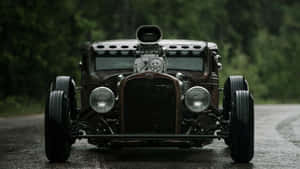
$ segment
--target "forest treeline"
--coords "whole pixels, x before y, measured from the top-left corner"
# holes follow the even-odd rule
[[[299,76],[300,68],[300,1],[294,0],[253,0],[174,0],[170,1],[152,0],[143,1],[139,0],[91,0],[87,1],[77,0],[1,0],[0,5],[0,101],[13,97],[22,97],[39,99],[44,98],[48,87],[49,81],[57,75],[71,75],[79,79],[80,46],[86,41],[94,41],[118,38],[134,38],[136,28],[143,24],[155,24],[160,26],[164,33],[164,38],[183,38],[212,41],[218,43],[222,57],[223,69],[221,75],[222,83],[229,74],[242,74],[246,76],[256,99],[261,101],[300,102],[300,80]]]

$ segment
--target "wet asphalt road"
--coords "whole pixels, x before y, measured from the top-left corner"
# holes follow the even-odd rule
[[[196,149],[160,148],[127,148],[119,150],[102,150],[87,144],[85,140],[77,141],[73,147],[70,159],[67,163],[56,164],[52,164],[48,162],[44,154],[43,135],[43,115],[35,116],[5,119],[0,119],[0,169],[24,169],[47,168],[52,169],[57,168],[62,169],[66,168],[101,169],[115,168],[136,169],[142,168],[151,169],[157,169],[161,168],[168,169],[200,169],[205,168],[209,169],[228,168],[255,169],[259,168],[264,169],[289,169],[296,168],[300,169],[300,105],[261,105],[255,107],[255,133],[255,155],[253,160],[248,164],[236,164],[231,160],[228,148],[221,140],[215,140],[211,145]]]

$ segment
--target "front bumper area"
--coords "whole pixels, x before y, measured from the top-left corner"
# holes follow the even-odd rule
[[[130,147],[154,147],[152,146],[159,147],[201,147],[207,145],[211,143],[213,139],[217,138],[218,139],[224,138],[224,136],[218,135],[196,135],[176,134],[111,134],[107,135],[75,135],[72,137],[79,139],[87,139],[90,144],[96,145],[99,147],[121,146]]]
[[[109,135],[73,135],[74,138],[82,139],[85,138],[94,138],[108,140],[116,139],[121,140],[185,140],[183,141],[191,140],[215,139],[214,138],[220,139],[226,137],[225,135],[196,135],[176,134],[132,134],[111,134]]]

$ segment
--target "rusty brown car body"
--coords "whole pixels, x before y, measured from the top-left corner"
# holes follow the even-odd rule
[[[215,138],[224,139],[226,143],[231,148],[233,161],[242,162],[247,162],[252,159],[254,151],[254,121],[253,98],[249,91],[248,83],[243,76],[229,76],[224,86],[223,107],[219,108],[220,93],[223,89],[219,87],[219,72],[221,68],[220,57],[217,44],[210,42],[191,40],[163,40],[161,30],[156,26],[143,26],[137,30],[137,39],[115,40],[90,43],[86,43],[82,49],[82,59],[80,65],[81,74],[80,87],[76,86],[75,81],[70,76],[58,76],[51,84],[46,108],[45,121],[46,155],[50,161],[65,161],[70,153],[70,146],[78,139],[88,139],[89,143],[102,147],[141,146],[164,146],[189,147],[199,147],[210,143]],[[132,63],[132,67],[124,66],[128,63]],[[53,135],[62,137],[56,140]],[[53,154],[63,154],[57,157]]]

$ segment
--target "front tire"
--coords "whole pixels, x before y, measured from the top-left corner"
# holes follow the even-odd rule
[[[70,155],[71,146],[70,121],[70,114],[67,95],[65,95],[63,91],[51,91],[48,98],[46,105],[45,116],[45,150],[47,158],[51,162],[65,162]]]
[[[254,153],[254,118],[253,99],[249,92],[250,91],[236,91],[234,102],[233,112],[231,114],[230,135],[231,135],[232,143],[230,149],[231,147],[231,156],[234,161],[240,163],[246,163],[250,161],[253,157]]]

